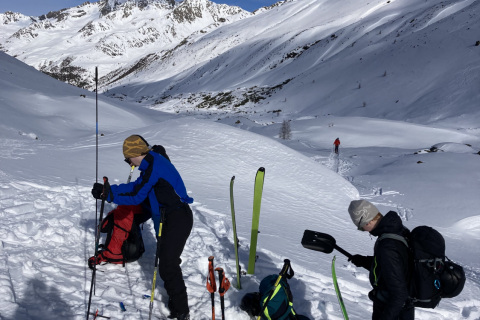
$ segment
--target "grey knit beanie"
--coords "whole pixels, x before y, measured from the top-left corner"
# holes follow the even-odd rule
[[[376,217],[379,211],[373,204],[365,200],[355,200],[350,203],[348,210],[353,223],[357,226],[358,230],[364,231],[363,227]]]

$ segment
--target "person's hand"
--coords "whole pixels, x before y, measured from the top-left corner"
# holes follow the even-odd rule
[[[100,200],[102,199],[103,191],[104,187],[103,184],[99,183],[94,183],[93,187],[91,192],[93,197],[96,199]]]
[[[111,194],[111,190],[109,182],[107,177],[104,177],[104,184],[98,183],[94,183],[93,187],[91,192],[93,197],[96,199],[102,200],[104,199],[110,202],[113,201],[113,195]],[[110,200],[109,198],[110,195]]]
[[[372,257],[355,254],[356,255],[354,255],[348,259],[348,261],[353,263],[356,267],[362,267],[368,270],[370,269],[371,263],[372,262],[371,259]]]

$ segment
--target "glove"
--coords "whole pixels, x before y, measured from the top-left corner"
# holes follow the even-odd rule
[[[101,200],[102,198],[103,192],[103,188],[104,190],[103,184],[99,183],[94,183],[93,187],[91,192],[93,197],[96,199]]]
[[[372,261],[372,257],[370,256],[364,256],[356,254],[349,258],[348,261],[353,263],[356,267],[362,267],[368,270],[370,270],[370,268]]]
[[[104,180],[105,184],[98,183],[94,183],[93,187],[91,192],[93,197],[96,199],[102,200],[104,199],[108,201],[109,202],[113,201],[113,195],[111,194],[111,190],[109,182],[107,177],[104,177]]]
[[[103,262],[107,262],[107,261],[103,255],[103,253],[101,252],[96,256],[98,257],[93,256],[88,259],[88,267],[93,270],[95,265],[98,265],[102,263]]]

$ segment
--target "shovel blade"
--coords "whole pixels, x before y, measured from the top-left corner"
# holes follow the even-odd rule
[[[327,254],[332,252],[335,247],[336,241],[333,237],[327,234],[310,230],[305,230],[301,243],[303,247],[316,251],[319,251]]]

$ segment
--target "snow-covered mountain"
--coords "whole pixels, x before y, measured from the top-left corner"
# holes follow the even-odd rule
[[[93,71],[95,66],[101,65],[102,71],[107,72],[130,66],[133,62],[144,58],[156,52],[166,51],[175,48],[186,38],[195,33],[204,32],[252,14],[239,8],[215,3],[207,0],[187,0],[177,3],[173,0],[146,0],[110,1],[87,2],[76,7],[48,13],[39,17],[26,17],[16,13],[8,12],[0,15],[0,22],[3,22],[0,43],[6,52],[44,72],[62,80],[80,87],[92,87],[94,80]]]
[[[235,7],[215,4],[205,0],[188,0],[178,3],[151,1],[129,1],[115,5],[104,2],[88,4],[58,12],[25,26],[25,18],[6,26],[23,26],[13,32],[9,29],[2,33],[1,43],[6,52],[35,67],[73,84],[92,88],[94,66],[100,66],[100,87],[112,96],[137,102],[152,108],[174,112],[215,112],[221,118],[233,111],[246,116],[258,111],[274,113],[292,121],[302,109],[314,116],[372,115],[372,109],[375,117],[466,128],[475,127],[480,118],[480,111],[465,117],[469,107],[480,100],[480,46],[476,46],[480,32],[480,2],[471,0],[427,1],[344,1],[340,7],[336,0],[288,0],[250,14]],[[302,104],[290,104],[291,98],[302,97]],[[379,98],[378,92],[390,93]]]

